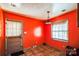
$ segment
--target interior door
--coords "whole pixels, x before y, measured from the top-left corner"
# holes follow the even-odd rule
[[[11,55],[11,54],[19,51],[22,50],[22,22],[14,21],[8,21],[7,19],[6,24],[6,43],[7,55]]]

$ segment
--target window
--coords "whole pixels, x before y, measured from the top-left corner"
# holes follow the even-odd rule
[[[67,21],[63,21],[52,24],[51,28],[52,30],[52,38],[54,38],[54,40],[66,40],[67,42],[68,38],[68,21],[66,20]]]
[[[21,29],[22,25],[21,22],[10,21],[6,21],[6,36],[20,36],[22,32],[22,27]]]

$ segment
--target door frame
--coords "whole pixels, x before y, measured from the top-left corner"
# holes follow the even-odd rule
[[[6,49],[5,54],[6,56],[7,54],[7,43],[8,45],[7,41],[6,30],[6,26],[7,22],[6,21],[11,21],[16,22],[20,22],[22,24],[21,28],[22,26],[21,31],[22,29],[21,38],[21,46],[23,50],[23,32],[24,34],[23,27],[23,22],[18,20],[9,20],[7,17],[5,20],[5,51]]]

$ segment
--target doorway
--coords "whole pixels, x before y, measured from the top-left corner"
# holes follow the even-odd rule
[[[11,54],[22,50],[22,31],[23,33],[22,28],[22,22],[18,21],[14,21],[6,20],[6,29],[5,27],[6,31],[6,55],[11,55]]]

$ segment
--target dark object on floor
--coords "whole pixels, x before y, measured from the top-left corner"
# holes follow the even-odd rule
[[[43,45],[46,45],[46,43],[43,43]]]
[[[76,56],[77,55],[76,50],[76,48],[70,46],[66,46],[65,50],[66,48],[66,56]]]
[[[11,56],[18,56],[24,54],[23,50],[16,52],[11,54]]]
[[[75,51],[77,52],[77,56],[79,56],[79,48]]]

